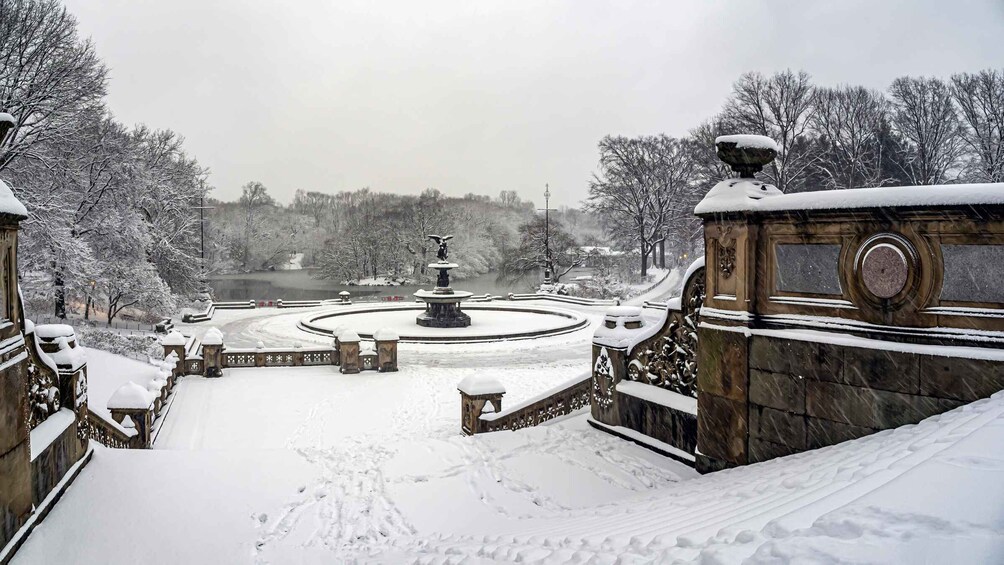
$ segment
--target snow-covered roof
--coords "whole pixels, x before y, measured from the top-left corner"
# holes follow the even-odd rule
[[[12,115],[4,112],[0,112],[0,122],[6,122],[12,125],[16,125],[16,121]]]
[[[902,186],[807,192],[790,194],[783,194],[771,185],[769,189],[762,189],[763,183],[747,179],[730,179],[717,184],[695,209],[695,215],[726,212],[760,212],[802,210],[826,210],[901,207],[969,206],[974,205],[1004,205],[1004,183],[934,185],[924,186]]]
[[[457,386],[458,390],[468,395],[473,396],[493,394],[505,394],[506,390],[503,384],[493,377],[478,375],[469,375],[459,382]]]
[[[187,342],[187,338],[177,330],[172,330],[160,340],[162,345],[167,346],[184,346]]]
[[[28,212],[24,205],[14,196],[13,192],[7,184],[0,180],[0,213],[13,215],[23,219],[28,217]]]
[[[73,337],[75,334],[74,330],[71,326],[64,324],[40,324],[35,327],[36,335],[40,338],[47,340],[54,339],[58,337]]]
[[[737,148],[771,149],[780,154],[780,149],[775,140],[769,137],[760,135],[742,134],[735,134],[733,135],[724,135],[716,137],[715,144],[722,143],[735,143]]]
[[[107,407],[109,410],[122,409],[147,409],[153,401],[153,397],[149,391],[140,385],[130,380],[117,389],[108,400]]]
[[[381,328],[374,333],[374,339],[380,341],[395,341],[399,340],[399,336],[397,332],[392,329],[388,328]]]

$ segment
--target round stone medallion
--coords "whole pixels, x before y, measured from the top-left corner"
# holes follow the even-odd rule
[[[867,250],[862,259],[861,266],[862,282],[867,289],[878,298],[889,299],[895,296],[905,288],[909,275],[910,265],[904,253],[894,245],[887,243],[880,243]]]

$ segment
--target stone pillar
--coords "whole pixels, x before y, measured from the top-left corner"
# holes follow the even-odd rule
[[[628,361],[631,346],[638,340],[635,336],[641,332],[646,323],[640,307],[616,306],[607,311],[603,324],[595,331],[592,350],[592,375],[591,414],[594,419],[607,425],[622,425],[618,407],[616,385],[627,377]]]
[[[341,291],[340,293],[339,291],[339,296],[341,304],[351,304],[350,297],[350,293],[347,291]]]
[[[208,378],[223,377],[223,354],[224,346],[222,333],[217,328],[213,327],[208,330],[203,338],[202,343],[203,357],[205,376]]]
[[[377,331],[374,335],[378,358],[378,368],[380,372],[394,372],[398,370],[398,357],[397,352],[399,337],[395,331],[385,328]]]
[[[177,330],[171,330],[168,334],[161,339],[165,359],[172,353],[176,354],[178,359],[172,372],[171,384],[173,385],[177,378],[185,374],[186,370],[186,357],[185,346],[188,339]]]
[[[765,284],[757,279],[766,277],[767,267],[757,262],[764,259],[758,249],[761,226],[756,216],[746,212],[716,213],[715,200],[724,198],[730,201],[751,202],[781,193],[774,187],[755,180],[755,174],[774,159],[776,152],[766,138],[761,145],[740,144],[738,139],[722,136],[716,143],[718,157],[739,174],[739,178],[726,179],[715,186],[698,208],[697,213],[703,219],[706,263],[705,272],[706,295],[701,314],[702,326],[698,331],[698,431],[696,465],[698,472],[709,472],[749,463],[749,361],[750,341],[747,330],[757,315],[757,288]]]
[[[498,414],[502,409],[502,398],[506,392],[504,386],[494,378],[481,376],[469,376],[460,382],[457,387],[461,397],[461,432],[465,435],[474,435],[482,431],[480,417],[484,411],[487,404],[492,405],[492,411]]]
[[[340,364],[340,373],[353,374],[360,372],[359,361],[360,338],[357,333],[351,331],[347,331],[338,336]]]
[[[304,363],[304,354],[302,350],[302,345],[299,343],[294,344],[293,357],[293,366],[302,366]]]
[[[124,421],[124,417],[128,416],[134,425],[137,435],[135,440],[136,444],[134,447],[143,449],[151,447],[151,433],[153,418],[153,410],[147,409],[112,409],[110,411],[113,419],[120,424]]]
[[[151,436],[155,397],[151,392],[134,382],[130,381],[118,388],[107,402],[107,407],[116,423],[122,424],[127,415],[132,422],[137,433],[134,439],[134,448],[148,448],[151,444]]]

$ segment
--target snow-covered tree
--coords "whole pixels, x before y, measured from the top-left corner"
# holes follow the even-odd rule
[[[0,110],[15,116],[16,124],[4,146],[0,147],[0,172],[21,156],[42,157],[36,151],[39,144],[63,142],[78,135],[78,127],[85,124],[75,116],[86,109],[100,106],[105,91],[106,71],[89,40],[82,40],[77,33],[76,19],[56,0],[0,0]]]
[[[599,172],[590,183],[586,209],[599,217],[611,236],[626,246],[638,246],[641,258],[641,275],[647,275],[648,259],[656,244],[670,235],[670,225],[684,217],[692,217],[694,189],[694,161],[685,144],[679,140],[665,135],[638,138],[606,137],[600,141]]]

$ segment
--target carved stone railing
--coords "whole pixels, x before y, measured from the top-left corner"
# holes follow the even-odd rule
[[[139,435],[129,435],[125,433],[88,409],[89,437],[107,447],[112,448],[134,449],[145,447],[140,444]]]
[[[704,286],[705,270],[701,265],[688,273],[683,294],[678,301],[672,301],[667,305],[665,317],[658,332],[636,344],[628,353],[626,379],[664,388],[683,395],[697,398],[697,349],[700,308],[705,296]]]
[[[500,386],[494,390],[478,389],[478,383],[469,388],[467,379],[457,387],[461,394],[462,412],[462,432],[466,435],[505,430],[516,430],[537,425],[588,407],[590,402],[591,373],[586,373],[574,379],[538,395],[506,410],[501,410],[501,400],[506,391]],[[496,412],[484,413],[484,407],[488,404],[492,405]]]
[[[201,340],[193,336],[187,338],[175,329],[162,339],[165,357],[173,353],[177,355],[174,377],[188,374],[211,376],[220,376],[223,369],[233,368],[322,366],[326,365],[339,366],[342,373],[354,373],[360,370],[377,370],[381,372],[398,371],[398,357],[397,352],[399,338],[395,332],[385,329],[375,332],[373,341],[361,343],[355,332],[346,332],[334,339],[331,347],[304,347],[297,345],[290,347],[266,348],[260,342],[256,348],[229,348],[224,345],[221,331],[211,327]]]

